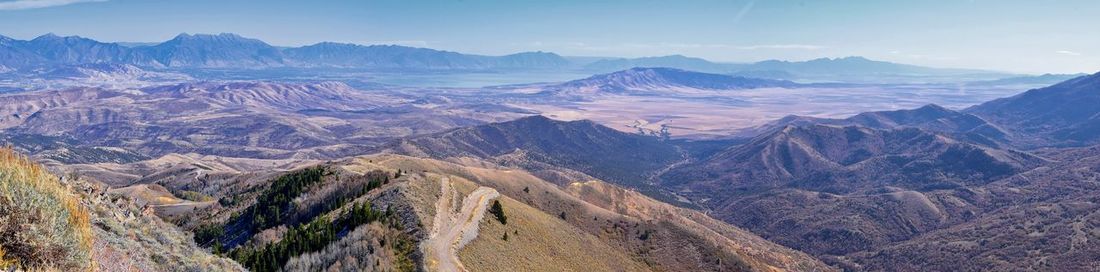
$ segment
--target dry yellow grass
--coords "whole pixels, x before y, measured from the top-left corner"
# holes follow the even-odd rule
[[[708,271],[712,270],[735,271],[830,271],[834,270],[806,254],[774,244],[751,233],[711,218],[700,212],[676,207],[650,198],[636,192],[598,181],[579,182],[560,187],[518,169],[510,169],[471,160],[462,161],[465,165],[445,161],[386,154],[358,158],[356,162],[402,169],[415,173],[422,171],[450,176],[459,191],[478,185],[494,188],[501,193],[509,224],[503,227],[493,219],[481,225],[481,235],[458,254],[464,265],[471,270],[534,271],[546,270],[559,271],[575,270],[614,271],[620,268],[636,271],[647,269],[660,271]],[[649,267],[637,269],[628,265],[602,266],[610,260],[634,259]],[[613,252],[615,256],[571,256],[576,252]],[[511,230],[508,243],[501,239],[505,229]],[[575,241],[589,241],[589,236],[596,241],[583,243],[578,250]],[[530,236],[524,236],[525,229],[529,229]],[[581,268],[575,263],[590,264]],[[591,250],[601,247],[608,250]],[[563,213],[565,220],[558,218]],[[492,269],[503,267],[514,269]]]
[[[94,266],[90,256],[94,238],[91,227],[89,211],[80,202],[81,198],[60,182],[59,178],[47,172],[44,168],[9,148],[0,148],[0,239],[0,246],[4,260],[0,265],[7,263],[11,266],[37,270],[44,269],[56,269],[69,271],[80,270],[89,270]]]
[[[572,226],[565,221],[507,197],[499,198],[506,213],[508,225],[501,224],[491,216],[487,216],[483,219],[478,237],[458,253],[463,263],[470,271],[651,271],[649,267],[605,243],[598,238]],[[508,240],[503,240],[504,234],[508,234]]]

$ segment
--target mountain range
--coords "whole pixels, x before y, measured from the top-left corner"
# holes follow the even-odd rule
[[[51,34],[44,35],[28,41],[17,40],[5,37],[0,38],[0,64],[13,68],[22,68],[53,65],[66,65],[98,63],[132,64],[140,67],[163,68],[236,68],[253,69],[283,67],[314,67],[438,69],[476,70],[514,68],[559,68],[568,64],[566,59],[552,53],[537,52],[521,53],[499,57],[462,54],[453,52],[390,45],[367,46],[326,42],[308,46],[292,48],[275,47],[262,41],[233,34],[224,33],[219,35],[197,34],[181,34],[165,42],[149,45],[124,46],[117,43],[105,43],[77,36],[62,37]]]
[[[720,63],[678,55],[630,59],[620,58],[596,58],[590,61],[564,57],[548,52],[525,52],[501,56],[472,55],[440,50],[392,45],[365,45],[325,42],[299,47],[277,47],[259,40],[228,33],[213,35],[184,33],[162,43],[107,43],[77,36],[60,36],[48,34],[29,40],[20,40],[0,36],[0,64],[9,69],[25,69],[58,65],[74,65],[100,63],[129,64],[144,68],[167,69],[199,68],[210,69],[244,69],[249,70],[292,67],[303,68],[318,67],[386,70],[482,71],[487,70],[577,70],[589,72],[604,73],[639,67],[665,67],[713,73],[777,79],[812,79],[831,78],[835,80],[897,76],[903,77],[976,76],[991,79],[1009,77],[1004,73],[976,70],[932,68],[869,60],[861,57],[825,58],[795,62],[772,60],[750,63]]]
[[[815,80],[828,79],[861,82],[880,77],[892,78],[897,77],[931,78],[947,76],[958,76],[997,79],[1011,77],[1005,73],[974,69],[942,69],[872,60],[862,57],[854,56],[838,58],[820,58],[803,61],[768,60],[749,63],[721,63],[679,55],[638,58],[631,59],[617,58],[601,60],[584,65],[585,70],[597,72],[606,72],[622,70],[638,67],[664,67],[695,71],[757,78]]]
[[[669,89],[676,88],[685,88],[705,90],[732,90],[777,87],[795,87],[801,85],[788,81],[752,78],[697,72],[672,68],[656,67],[637,67],[611,73],[595,75],[591,77],[567,82],[558,86],[562,88],[594,88],[603,91],[610,91],[614,92]]]

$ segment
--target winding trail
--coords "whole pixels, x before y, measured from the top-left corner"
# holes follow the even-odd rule
[[[477,237],[480,222],[484,216],[490,201],[500,196],[496,190],[488,187],[479,187],[471,193],[461,202],[461,206],[456,207],[458,199],[456,198],[457,192],[453,187],[449,178],[445,177],[441,179],[441,194],[436,204],[436,213],[434,217],[432,229],[426,242],[428,271],[467,271],[457,256],[457,251]]]

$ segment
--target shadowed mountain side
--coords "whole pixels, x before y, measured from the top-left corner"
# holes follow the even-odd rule
[[[1100,255],[1100,245],[1093,229],[1100,224],[1096,203],[1100,203],[1096,192],[1100,191],[1097,172],[1100,167],[1100,147],[1092,147],[1059,151],[1053,155],[1059,162],[994,182],[979,190],[986,212],[974,220],[925,234],[908,241],[855,254],[852,259],[863,264],[866,270],[921,268],[935,270],[1062,271],[1077,271],[1090,269],[1098,264],[1094,256]]]
[[[1064,146],[1081,146],[1100,143],[1100,108],[1095,106],[1100,104],[1100,73],[1092,75],[1079,77],[1048,87],[1030,90],[1019,95],[995,100],[966,109],[965,112],[980,116],[1010,132],[1014,143],[1023,148],[1055,147]]]
[[[607,181],[639,189],[648,193],[660,193],[659,189],[650,186],[647,182],[650,176],[657,171],[686,157],[687,153],[669,142],[660,141],[657,137],[625,133],[587,121],[558,121],[540,116],[531,116],[512,121],[482,125],[433,134],[402,139],[388,146],[393,152],[441,159],[471,157],[529,170],[549,180],[561,183],[573,180],[568,172],[576,171]]]
[[[920,190],[979,184],[1037,166],[1043,159],[1026,153],[998,149],[954,140],[948,137],[914,128],[879,130],[853,126],[808,125],[804,126],[789,126],[767,135],[760,136],[744,145],[732,147],[696,164],[673,170],[665,176],[665,180],[673,180],[681,182],[664,182],[668,186],[690,188],[694,190],[713,193],[722,192],[752,191],[756,188],[792,187],[839,193],[848,193],[881,186],[880,180],[890,180],[888,185]]]
[[[1026,153],[989,147],[955,140],[949,137],[915,128],[886,129],[882,130],[863,127],[806,124],[801,126],[791,125],[698,161],[673,169],[661,176],[661,184],[711,210],[713,216],[750,230],[776,242],[819,256],[831,263],[850,267],[854,265],[843,256],[888,245],[973,219],[991,205],[982,186],[1050,162],[1045,159]]]
[[[788,125],[793,125],[797,126],[813,124],[820,124],[846,126],[860,126],[877,129],[918,128],[934,132],[948,134],[958,139],[995,147],[1002,145],[1007,141],[1008,133],[996,126],[975,115],[951,110],[932,103],[921,108],[890,111],[865,112],[843,119],[817,118],[791,115],[764,125],[743,130],[738,134],[742,136],[754,136],[780,129]]]

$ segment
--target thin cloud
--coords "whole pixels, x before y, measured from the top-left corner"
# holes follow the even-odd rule
[[[732,22],[732,26],[736,26],[736,24],[740,22],[743,17],[754,7],[756,1],[754,0],[755,1],[750,1],[738,11],[738,12],[733,18]]]
[[[678,43],[638,44],[640,43],[629,43],[625,46],[641,48],[654,48],[693,49],[701,48],[714,49],[747,50],[817,50],[825,48],[825,46],[805,44],[775,44],[753,45],[710,44]]]
[[[108,0],[14,0],[12,1],[4,1],[0,2],[0,10],[21,10],[54,7],[62,6],[80,3],[99,2],[105,2]]]
[[[799,44],[775,44],[771,45],[759,45],[745,46],[733,47],[736,49],[748,50],[767,49],[785,49],[808,50],[817,50],[825,48],[824,46],[815,45]]]
[[[1073,56],[1079,56],[1083,55],[1081,53],[1065,50],[1054,51],[1056,53]]]

